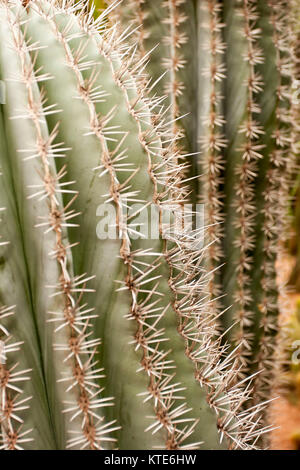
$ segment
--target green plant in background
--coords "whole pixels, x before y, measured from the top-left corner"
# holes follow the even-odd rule
[[[204,203],[207,229],[207,247],[204,265],[212,274],[209,284],[209,290],[214,299],[211,308],[226,311],[220,317],[220,331],[237,351],[241,377],[255,374],[251,398],[245,404],[245,408],[271,397],[275,369],[273,368],[279,310],[278,303],[279,293],[276,278],[276,263],[280,258],[287,222],[289,193],[294,177],[298,135],[297,107],[293,99],[293,87],[297,64],[296,50],[297,39],[294,27],[295,1],[280,1],[232,0],[221,3],[214,0],[192,1],[174,0],[140,1],[124,0],[111,14],[111,20],[123,29],[131,25],[136,28],[132,39],[145,63],[146,71],[154,83],[153,94],[165,95],[170,120],[169,135],[180,135],[176,145],[191,163],[185,175],[191,177],[190,184],[191,199]]]
[[[0,151],[1,169],[0,206],[5,208],[2,213],[0,257],[0,329],[1,351],[0,374],[1,448],[6,449],[132,449],[255,448],[258,438],[268,430],[259,420],[264,403],[245,412],[242,405],[249,399],[250,389],[237,383],[238,366],[235,354],[228,351],[217,331],[217,311],[210,308],[210,297],[206,287],[208,276],[202,265],[204,250],[198,238],[202,229],[191,230],[182,211],[186,189],[181,179],[184,165],[180,164],[175,132],[170,137],[169,126],[159,98],[150,98],[144,87],[143,63],[137,64],[131,48],[124,45],[124,36],[114,27],[108,28],[105,14],[96,20],[87,11],[87,3],[36,1],[23,6],[21,1],[0,0],[0,78],[5,90],[0,109]],[[156,240],[136,238],[137,229],[145,223],[143,210],[154,206],[159,236]],[[164,221],[170,214],[175,223],[166,231]],[[103,209],[114,211],[115,219],[103,218]],[[104,230],[116,236],[103,236]]]

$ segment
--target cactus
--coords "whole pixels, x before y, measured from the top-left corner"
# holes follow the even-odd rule
[[[203,264],[212,275],[209,282],[209,291],[215,300],[210,304],[221,313],[219,330],[238,354],[239,373],[243,378],[255,374],[251,396],[244,406],[249,407],[271,397],[275,370],[273,366],[278,326],[278,288],[276,280],[276,262],[280,258],[287,224],[289,193],[294,176],[299,126],[297,122],[297,107],[292,98],[297,60],[295,52],[297,44],[294,26],[294,16],[286,13],[297,7],[293,1],[232,0],[221,2],[206,0],[195,2],[176,0],[139,1],[125,0],[111,13],[111,22],[123,30],[130,25],[137,26],[132,41],[145,63],[146,71],[155,83],[151,93],[165,94],[170,117],[169,134],[178,136],[177,145],[190,162],[184,177],[190,179],[191,200],[205,203],[208,246]]]
[[[278,310],[278,292],[275,267],[286,223],[287,199],[293,177],[297,135],[296,110],[290,95],[295,63],[293,23],[286,11],[293,1],[244,1],[124,0],[118,6],[114,3],[98,16],[89,1],[33,0],[29,2],[0,0],[0,78],[3,92],[0,117],[0,207],[4,207],[0,227],[0,369],[1,449],[225,449],[249,449],[265,447],[265,436],[272,426],[265,417],[273,379]],[[191,226],[194,210],[186,210],[186,203],[199,201],[205,204],[207,247],[200,244],[204,227]],[[151,227],[157,236],[147,234],[151,209]]]
[[[181,133],[169,130],[169,110],[163,110],[161,100],[145,87],[144,59],[136,58],[124,42],[127,35],[108,23],[109,7],[96,21],[86,2],[0,0],[0,78],[5,90],[0,112],[0,153],[1,167],[0,206],[4,208],[1,223],[0,320],[1,360],[0,365],[1,449],[20,449],[192,449],[255,448],[259,437],[269,429],[260,422],[263,402],[245,412],[243,406],[250,398],[250,380],[238,381],[239,369],[235,352],[229,352],[222,335],[218,335],[218,311],[212,308],[207,285],[209,277],[202,262],[205,251],[198,240],[201,230],[191,228],[182,209],[188,192],[182,180],[186,165],[180,161]],[[145,222],[144,210],[151,206],[155,212],[158,237],[136,237],[138,230]],[[103,209],[114,212],[115,219],[103,218]],[[111,236],[103,236],[103,226]],[[172,224],[164,226],[169,217]]]

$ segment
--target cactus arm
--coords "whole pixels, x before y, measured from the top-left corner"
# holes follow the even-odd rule
[[[291,194],[293,198],[292,203],[289,208],[289,212],[293,218],[292,224],[293,230],[293,236],[289,243],[289,251],[296,256],[296,261],[289,280],[289,285],[296,289],[297,293],[300,289],[300,246],[298,238],[299,230],[299,219],[300,207],[299,203],[300,197],[299,174],[295,175],[292,183],[293,189]],[[300,40],[299,15],[300,11],[297,2],[292,2],[294,20],[293,25],[294,37],[293,42],[294,54],[293,54],[295,62],[293,93],[294,95],[294,110],[292,122],[293,122],[295,140],[294,138],[294,148],[293,152],[298,156],[296,161],[299,162],[299,105],[297,108],[297,102],[299,102],[299,89],[300,69],[299,65],[300,61]]]
[[[235,187],[238,197],[233,206],[237,212],[235,224],[238,228],[239,233],[236,243],[239,247],[239,259],[237,267],[237,289],[235,293],[235,298],[237,302],[237,318],[239,322],[239,331],[235,339],[237,344],[241,344],[240,352],[242,365],[248,362],[248,349],[252,340],[249,326],[253,319],[253,313],[249,307],[251,301],[250,272],[252,260],[250,254],[254,246],[254,225],[253,218],[255,214],[255,204],[253,184],[253,177],[257,175],[258,159],[262,158],[261,149],[261,136],[264,132],[257,120],[257,115],[261,112],[257,100],[257,94],[261,84],[261,80],[257,74],[257,66],[264,60],[258,45],[258,40],[260,32],[257,28],[258,11],[256,2],[245,0],[240,8],[243,16],[244,32],[247,42],[245,59],[248,66],[248,76],[246,81],[247,95],[246,115],[239,131],[245,139],[241,149],[241,164],[235,169],[239,179],[236,183]]]
[[[271,380],[271,362],[269,358],[274,350],[278,310],[276,305],[278,296],[275,280],[275,262],[274,249],[281,236],[278,232],[279,225],[272,222],[281,202],[275,203],[273,199],[278,185],[277,177],[281,171],[269,158],[274,146],[280,148],[274,137],[278,107],[276,96],[279,63],[275,63],[275,49],[280,49],[278,40],[274,47],[268,6],[254,1],[224,2],[222,6],[212,1],[197,3],[198,90],[197,103],[197,129],[202,151],[198,158],[198,168],[195,174],[204,173],[199,186],[201,202],[207,202],[206,221],[209,227],[209,242],[215,240],[215,245],[210,245],[206,263],[213,269],[226,260],[220,274],[214,270],[209,291],[216,297],[219,283],[225,296],[211,304],[212,310],[218,305],[231,308],[226,310],[222,318],[223,330],[234,348],[238,346],[239,360],[244,377],[263,368],[264,372],[255,379],[254,403],[261,403],[262,396],[255,391]],[[141,16],[136,16],[131,2],[125,2],[119,6],[119,17],[122,24],[122,11],[126,12],[124,23],[131,16],[143,29],[143,49],[140,56],[145,57],[158,37],[168,39],[151,52],[146,70],[152,75],[163,57],[169,65],[175,52],[170,46],[174,37],[174,12],[177,8],[183,11],[189,2],[165,2],[166,21],[154,21],[156,4],[145,1],[139,5],[144,13],[144,25],[141,24]],[[189,350],[191,337],[185,330],[188,324],[184,314],[175,308],[179,322],[179,330],[186,342],[188,354],[197,365],[195,358]],[[174,74],[171,66],[171,72],[162,77],[159,87],[179,79],[180,72]],[[172,96],[168,96],[171,114],[180,113],[180,104]],[[247,384],[243,383],[245,393],[238,406],[243,407],[245,402],[250,403]],[[282,176],[280,198],[285,199],[288,184]],[[175,127],[179,128],[183,119],[174,126],[170,125],[170,135],[175,135]],[[185,56],[185,47],[181,45],[176,52]],[[224,229],[216,223],[221,221],[224,216]],[[193,301],[190,297],[187,302],[193,310]],[[267,387],[264,397],[268,396],[271,387]],[[190,26],[194,20],[181,22]],[[178,293],[175,286],[173,290],[176,298]],[[226,111],[224,123],[222,108]],[[222,191],[225,197],[223,209]],[[223,61],[227,70],[224,74]],[[234,417],[240,420],[238,412]],[[171,274],[170,285],[174,281]],[[291,57],[285,63],[291,63]]]

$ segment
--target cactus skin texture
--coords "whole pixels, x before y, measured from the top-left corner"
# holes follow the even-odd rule
[[[180,163],[181,136],[174,127],[169,129],[169,109],[163,110],[160,98],[150,98],[151,91],[145,89],[144,58],[136,58],[115,26],[109,26],[106,16],[110,9],[96,20],[87,2],[28,2],[25,9],[21,2],[0,0],[0,79],[5,85],[5,99],[0,108],[0,156],[2,172],[0,190],[1,223],[0,318],[1,360],[0,365],[1,449],[20,449],[194,449],[255,448],[258,437],[268,430],[260,421],[263,404],[245,412],[242,405],[249,400],[249,390],[239,383],[236,355],[228,352],[217,332],[217,311],[211,308],[205,269],[202,265],[204,249],[195,244],[200,233],[186,227],[181,211],[186,190],[181,181],[185,166]],[[143,208],[154,205],[158,215],[158,240],[133,238]],[[104,203],[116,211],[116,239],[98,239],[99,207]],[[176,222],[166,238],[162,221],[171,212]],[[173,102],[172,113],[177,116],[178,110]]]
[[[178,144],[188,156],[190,169],[184,171],[192,177],[190,188],[193,199],[204,203],[207,229],[207,247],[204,265],[212,274],[208,287],[214,300],[211,304],[215,310],[224,311],[220,318],[220,330],[237,354],[237,362],[241,377],[248,377],[254,374],[252,391],[244,408],[250,407],[271,398],[275,370],[273,366],[278,326],[278,308],[279,289],[277,285],[275,266],[281,255],[287,221],[289,193],[294,176],[299,132],[297,109],[293,99],[293,85],[298,64],[296,53],[297,44],[293,13],[297,2],[289,1],[227,0],[223,2],[213,0],[193,1],[175,0],[139,1],[124,0],[111,15],[112,23],[117,22],[123,30],[129,24],[138,25],[136,43],[142,57],[147,57],[146,70],[153,79],[162,78],[153,89],[153,94],[165,92],[171,118],[169,134],[179,133]],[[160,73],[165,66],[166,74]]]

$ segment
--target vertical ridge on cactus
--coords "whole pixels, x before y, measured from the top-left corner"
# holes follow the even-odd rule
[[[236,315],[239,330],[236,334],[235,343],[240,345],[240,359],[243,366],[247,367],[247,357],[250,348],[249,343],[252,339],[249,330],[252,320],[252,313],[249,307],[251,296],[249,289],[250,278],[249,273],[252,261],[248,253],[253,250],[255,241],[254,234],[254,216],[255,212],[253,179],[257,176],[257,160],[262,158],[260,136],[264,131],[257,121],[257,116],[260,112],[260,108],[257,102],[256,97],[263,85],[261,78],[257,72],[257,66],[263,62],[263,54],[257,43],[260,36],[260,31],[257,27],[258,14],[257,9],[257,2],[244,0],[239,13],[242,20],[246,42],[243,56],[248,68],[245,84],[246,90],[246,115],[241,124],[238,131],[241,135],[241,147],[237,149],[241,154],[241,159],[235,170],[236,178],[235,191],[237,197],[232,206],[237,214],[234,224],[237,233],[234,245],[238,251],[236,265],[236,291],[234,297],[236,304]]]
[[[199,137],[202,154],[199,164],[200,170],[203,174],[199,189],[200,195],[200,200],[205,206],[205,222],[207,229],[208,252],[207,256],[208,262],[207,269],[213,273],[210,283],[210,293],[215,299],[220,293],[218,266],[222,257],[222,248],[221,241],[223,234],[223,197],[220,189],[222,182],[222,172],[224,165],[222,150],[226,144],[223,132],[225,122],[221,111],[222,91],[220,85],[224,76],[225,70],[222,61],[225,48],[221,33],[223,26],[220,17],[221,5],[211,0],[198,4],[199,33],[204,38],[199,49],[199,57],[200,77],[203,82],[203,92],[206,83],[205,95],[201,96],[202,106],[208,108],[199,119]]]
[[[162,62],[162,66],[168,71],[169,81],[165,86],[165,92],[170,98],[170,116],[172,135],[176,136],[178,131],[177,124],[177,120],[179,116],[178,96],[182,95],[183,89],[183,82],[177,76],[178,71],[184,67],[185,61],[180,55],[180,49],[187,40],[185,33],[181,32],[180,27],[187,19],[187,17],[184,13],[180,11],[180,7],[183,2],[180,0],[167,0],[161,6],[167,10],[167,14],[163,21],[163,23],[167,25],[168,31],[163,41],[170,53],[169,58],[165,57]]]

